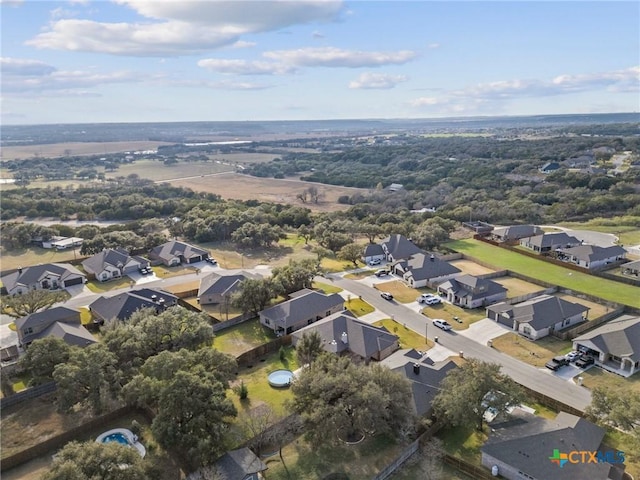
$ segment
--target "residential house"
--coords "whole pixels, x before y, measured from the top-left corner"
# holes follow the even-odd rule
[[[560,249],[568,248],[581,245],[581,241],[574,237],[562,232],[558,233],[550,233],[522,238],[520,241],[520,245],[541,254],[544,253],[548,253]]]
[[[585,349],[596,358],[596,363],[604,368],[626,376],[630,376],[640,370],[640,317],[636,316],[626,315],[608,322],[587,333],[573,339],[574,349]]]
[[[501,242],[512,242],[517,241],[523,238],[535,236],[543,234],[543,230],[539,227],[534,225],[512,225],[514,226],[499,227],[491,231],[491,238],[496,241]]]
[[[0,362],[7,364],[11,364],[17,361],[20,355],[20,351],[17,345],[11,345],[4,347],[0,348]]]
[[[81,325],[81,320],[79,311],[62,306],[59,306],[30,314],[15,321],[16,328],[20,345],[26,349],[33,341],[51,336],[60,338],[70,345],[83,347],[96,342],[96,340],[86,328]]]
[[[557,162],[548,162],[545,164],[539,169],[541,173],[548,174],[553,172],[561,168],[560,164]]]
[[[391,192],[396,192],[404,190],[404,188],[403,184],[395,183],[391,183],[387,188],[388,191]]]
[[[41,241],[42,248],[51,249],[64,250],[70,248],[74,248],[82,246],[84,239],[79,237],[74,237],[54,236],[49,239]]]
[[[392,355],[381,362],[381,364],[386,366],[393,371],[402,375],[409,380],[411,384],[412,400],[412,406],[415,414],[420,417],[425,416],[429,416],[432,412],[432,403],[434,398],[439,392],[441,383],[449,372],[458,367],[453,361],[449,360],[434,363],[432,359],[426,358],[424,354],[413,349],[398,350]]]
[[[597,270],[607,266],[613,263],[618,263],[625,259],[626,254],[626,250],[619,246],[602,247],[591,245],[582,245],[558,250],[558,259],[570,262],[590,270]]]
[[[486,313],[487,317],[511,328],[527,338],[534,340],[545,337],[554,331],[561,330],[585,321],[589,308],[577,303],[573,303],[552,295],[541,295],[524,302],[514,305],[503,302],[487,307]]]
[[[265,326],[273,330],[277,335],[284,335],[289,334],[337,312],[344,310],[344,299],[339,295],[334,293],[329,295],[316,291],[308,289],[303,289],[290,295],[291,299],[260,312],[260,323]]]
[[[451,279],[439,285],[437,289],[441,295],[445,295],[447,300],[452,303],[467,308],[477,308],[482,306],[486,306],[499,301],[505,300],[507,296],[507,289],[501,285],[493,281],[464,274]]]
[[[424,252],[404,236],[399,234],[394,234],[381,241],[381,244],[387,261],[391,262],[409,258],[413,255]]]
[[[18,268],[16,272],[4,276],[1,280],[4,287],[9,295],[21,294],[31,290],[48,290],[65,289],[75,285],[83,285],[86,281],[86,276],[76,268],[69,264],[51,263],[22,268]]]
[[[237,291],[244,280],[251,279],[258,279],[263,277],[245,271],[231,270],[216,272],[208,274],[201,279],[198,292],[198,302],[202,305],[227,303],[231,301],[231,296]]]
[[[621,273],[624,275],[632,276],[636,277],[640,277],[640,260],[636,260],[638,261],[634,261],[626,263],[621,266]]]
[[[230,451],[216,461],[212,468],[215,474],[212,478],[219,480],[259,480],[264,477],[260,473],[268,469],[267,465],[247,447]]]
[[[130,256],[126,250],[119,248],[114,249],[106,249],[88,258],[82,262],[82,266],[87,273],[94,276],[98,281],[102,282],[122,277],[132,273],[137,273],[141,268],[146,268],[150,266],[149,260],[139,256]]]
[[[177,305],[178,297],[160,289],[142,288],[132,290],[112,296],[102,296],[90,304],[89,308],[94,317],[94,322],[99,323],[110,322],[114,320],[125,321],[138,310],[150,308],[159,313],[172,306]]]
[[[346,310],[331,315],[299,330],[292,334],[292,343],[295,347],[300,339],[307,333],[317,332],[323,341],[322,346],[325,351],[337,354],[349,354],[356,355],[365,360],[375,360],[379,361],[387,357],[399,348],[399,340],[397,336],[391,333],[385,327],[377,327],[358,320],[350,311]]]
[[[369,244],[365,247],[362,259],[368,265],[371,261],[378,260],[385,260],[386,256],[384,251],[382,245],[378,244]]]
[[[401,276],[406,283],[413,288],[419,288],[443,282],[461,273],[461,270],[447,262],[440,259],[433,254],[418,253],[405,260],[400,260],[393,264],[393,272],[397,275]]]
[[[148,257],[154,262],[168,266],[177,266],[184,263],[191,264],[206,260],[209,256],[209,252],[200,248],[191,245],[186,243],[175,240],[171,240],[152,249]]]
[[[622,480],[624,472],[624,467],[616,453],[603,445],[605,429],[577,416],[562,411],[552,420],[536,416],[516,408],[512,413],[512,421],[493,424],[489,438],[481,449],[483,465],[502,478],[513,480],[531,479],[536,480],[574,480],[578,479],[601,480]],[[579,455],[577,461],[567,461],[571,452],[600,452],[607,461],[583,461]]]

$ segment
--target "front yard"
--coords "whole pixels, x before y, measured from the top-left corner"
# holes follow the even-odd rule
[[[357,317],[359,317],[371,313],[375,310],[370,304],[363,300],[359,298],[349,298],[345,303],[345,307],[353,313]]]
[[[384,319],[374,323],[373,325],[378,327],[383,326],[390,332],[398,336],[400,340],[400,349],[411,348],[422,351],[432,347],[434,342],[430,341],[425,344],[425,337],[420,335],[407,327],[392,319]]]
[[[444,302],[440,304],[424,307],[421,312],[430,318],[438,318],[443,319],[450,323],[454,330],[465,330],[472,324],[482,319],[486,318],[486,312],[484,308],[472,309],[465,309],[455,305]]]
[[[552,336],[548,336],[535,341],[529,340],[513,332],[509,332],[499,337],[493,339],[492,346],[498,350],[508,355],[532,365],[536,367],[544,367],[546,362],[555,356],[567,353],[572,350],[572,343],[569,341],[562,341]]]
[[[640,395],[640,374],[637,373],[627,378],[620,376],[597,367],[593,367],[580,374],[583,379],[583,384],[586,388],[593,389],[597,387],[602,387],[609,391],[618,392],[634,392]]]
[[[382,292],[386,292],[392,294],[395,300],[401,303],[408,303],[416,301],[416,299],[421,293],[420,291],[407,286],[399,280],[394,280],[387,282],[379,283],[375,285],[375,288]]]

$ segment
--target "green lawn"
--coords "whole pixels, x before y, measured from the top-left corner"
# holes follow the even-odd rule
[[[394,280],[378,284],[374,287],[383,292],[387,292],[393,295],[394,299],[398,302],[403,303],[407,303],[414,302],[419,297],[421,292],[417,290],[407,286],[399,280]]]
[[[86,285],[92,292],[97,293],[102,293],[121,288],[125,288],[131,285],[132,281],[129,277],[123,277],[105,282],[100,282],[96,280],[90,281]]]
[[[216,333],[213,342],[213,347],[220,351],[231,355],[236,356],[275,339],[275,335],[272,330],[266,328],[261,325],[258,318],[256,318]]]
[[[20,267],[25,267],[39,264],[56,263],[64,263],[76,259],[82,259],[86,257],[80,255],[79,249],[71,250],[63,250],[59,251],[55,249],[47,249],[35,247],[11,250],[5,249],[2,250],[1,261],[1,266],[2,270],[7,270]]]
[[[447,303],[436,304],[438,305],[427,306],[422,309],[422,313],[430,318],[440,318],[449,322],[452,326],[454,330],[465,330],[473,323],[486,317],[486,310],[481,308],[473,309],[465,309],[455,305]],[[454,320],[454,317],[457,317],[459,321]]]
[[[335,478],[348,478],[356,480],[373,478],[378,473],[400,453],[402,446],[397,444],[394,440],[386,436],[379,435],[372,438],[367,438],[362,442],[356,445],[348,445],[342,444],[315,448],[310,445],[301,437],[283,448],[282,452],[287,469],[285,469],[278,455],[266,459],[268,470],[267,478],[278,480],[302,479],[309,480],[319,480],[331,478],[330,474],[342,474],[346,476]]]
[[[333,285],[320,282],[313,282],[312,285],[313,288],[318,290],[322,290],[325,294],[328,294],[339,293],[343,291],[343,289],[339,287]]]
[[[228,394],[235,404],[240,416],[245,412],[262,404],[268,404],[277,414],[284,415],[290,413],[285,409],[284,401],[294,398],[289,388],[274,388],[269,385],[267,378],[268,374],[273,371],[279,369],[287,369],[294,371],[299,367],[293,347],[285,347],[286,356],[284,361],[280,360],[279,352],[275,352],[261,360],[251,367],[245,367],[241,369],[235,383],[244,382],[248,389],[248,399],[242,400],[234,393]]]
[[[468,427],[461,426],[457,427],[452,427],[444,428],[435,435],[442,440],[444,449],[450,454],[461,458],[471,463],[481,464],[481,454],[480,449],[484,444],[488,437],[486,433],[477,431],[474,427]]]
[[[623,245],[635,245],[640,244],[640,228],[637,227],[640,223],[640,217],[627,216],[623,217],[618,216],[610,218],[597,218],[584,222],[563,222],[558,225],[568,228],[580,230],[590,230],[605,233],[611,233],[619,236],[619,243]]]
[[[371,313],[375,310],[372,306],[363,300],[356,298],[351,298],[345,303],[345,307],[353,313],[358,317]]]
[[[640,451],[638,450],[637,441],[633,439],[631,435],[623,433],[614,429],[608,429],[603,442],[606,445],[621,451],[625,452],[625,471],[637,479],[640,474]]]
[[[372,270],[364,270],[366,271],[354,272],[356,273],[351,273],[344,275],[344,278],[349,279],[355,280],[359,280],[370,276],[374,273]]]
[[[472,239],[467,239],[450,242],[446,244],[448,248],[498,267],[507,269],[544,281],[577,291],[589,294],[612,301],[635,307],[640,307],[640,297],[637,287],[597,277],[532,258],[498,247]]]
[[[425,337],[417,333],[396,321],[392,319],[384,319],[374,323],[374,326],[383,326],[390,332],[398,336],[400,340],[400,348],[413,348],[417,350],[425,350],[433,346],[433,342],[431,340],[427,345],[425,342]]]

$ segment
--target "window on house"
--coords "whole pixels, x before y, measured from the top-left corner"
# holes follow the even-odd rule
[[[33,333],[33,328],[31,327],[24,329],[23,332],[24,335],[28,335]]]
[[[270,320],[267,318],[265,318],[264,322],[266,325],[270,325]]]

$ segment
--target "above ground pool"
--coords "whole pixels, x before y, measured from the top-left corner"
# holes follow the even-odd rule
[[[111,434],[106,436],[101,439],[102,443],[106,443],[115,442],[125,445],[129,445],[130,444],[125,434],[121,433],[113,433]]]
[[[131,432],[130,430],[122,428],[116,428],[103,433],[96,438],[96,442],[105,444],[112,443],[116,443],[133,448],[138,451],[141,457],[144,457],[146,453],[145,447],[138,441],[138,437]]]
[[[293,378],[293,373],[289,370],[283,369],[272,371],[268,376],[268,380],[270,385],[277,388],[290,386],[291,382]]]

